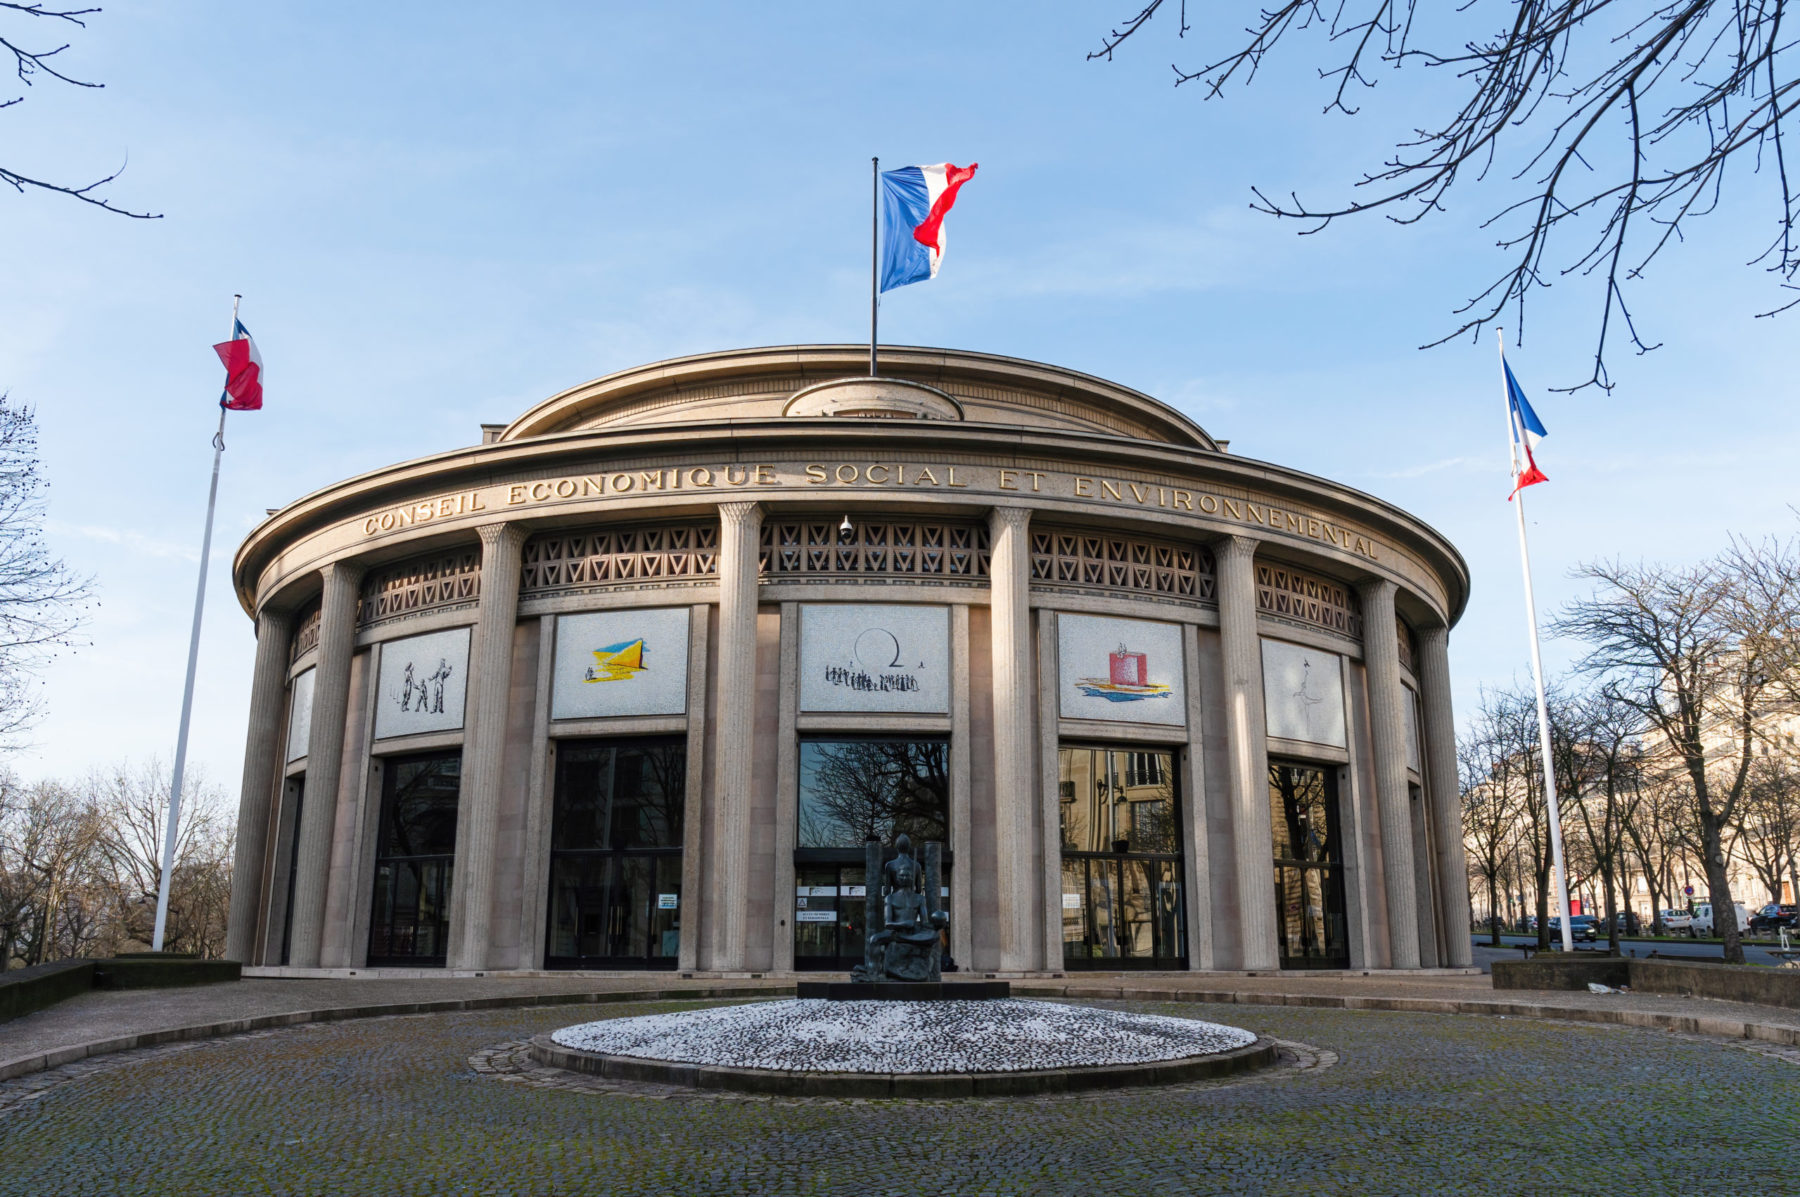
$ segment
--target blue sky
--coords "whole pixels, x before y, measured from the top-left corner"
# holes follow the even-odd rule
[[[1479,685],[1523,676],[1526,652],[1493,339],[1418,352],[1501,264],[1481,223],[1503,192],[1469,189],[1439,216],[1410,230],[1368,220],[1309,237],[1248,210],[1250,185],[1331,198],[1455,88],[1452,79],[1385,75],[1356,120],[1319,115],[1326,94],[1301,55],[1218,102],[1170,86],[1169,61],[1197,62],[1202,47],[1154,27],[1113,64],[1084,62],[1105,26],[1130,14],[1088,5],[914,6],[906,19],[845,5],[234,5],[174,2],[109,8],[72,36],[66,67],[108,84],[97,92],[40,85],[1,118],[8,167],[69,180],[104,173],[130,157],[114,199],[167,214],[160,222],[126,221],[48,196],[0,194],[7,286],[0,288],[0,385],[40,412],[54,548],[98,581],[92,645],[58,660],[47,678],[48,717],[16,767],[31,777],[172,752],[220,372],[208,345],[226,336],[234,291],[269,364],[268,408],[231,419],[197,693],[194,760],[235,792],[254,639],[227,586],[230,554],[264,511],[357,471],[462,445],[560,388],[643,361],[716,348],[866,337],[868,163],[981,162],[951,221],[952,247],[940,280],[893,293],[883,307],[884,341],[970,348],[1056,362],[1143,389],[1177,406],[1243,454],[1326,475],[1398,503],[1444,531],[1470,560],[1475,596],[1451,643],[1460,712],[1471,712]],[[1774,292],[1749,268],[1767,210],[1735,201],[1655,265],[1636,314],[1662,349],[1643,359],[1617,351],[1613,395],[1545,393],[1586,376],[1596,312],[1592,286],[1566,281],[1537,297],[1515,367],[1551,432],[1531,510],[1541,605],[1550,610],[1573,592],[1566,569],[1591,556],[1686,560],[1718,548],[1727,534],[1789,531],[1800,324],[1752,319]]]

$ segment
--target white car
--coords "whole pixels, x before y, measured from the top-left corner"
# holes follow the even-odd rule
[[[1688,928],[1689,936],[1711,938],[1718,934],[1716,930],[1712,903],[1699,903],[1695,906],[1693,916]],[[1749,916],[1743,903],[1735,903],[1739,934],[1748,932]]]
[[[1685,910],[1673,909],[1661,911],[1661,923],[1665,932],[1675,933],[1688,931],[1693,921],[1693,916]]]

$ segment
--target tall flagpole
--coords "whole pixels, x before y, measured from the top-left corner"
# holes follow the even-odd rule
[[[221,396],[219,427],[213,439],[214,454],[201,553],[177,743],[175,753],[163,850],[152,949],[158,953],[163,949],[172,875],[177,844],[181,797],[199,651],[204,601],[221,459],[225,446],[223,431],[228,410]],[[236,339],[241,295],[234,295],[232,323],[229,339]]]
[[[1552,756],[1552,741],[1543,674],[1538,626],[1524,510],[1524,490],[1518,488],[1511,497],[1516,513],[1539,730],[1539,743],[1547,802],[1553,870],[1560,912],[1560,929],[1563,951],[1573,952],[1570,906],[1560,824],[1560,814]],[[1505,402],[1512,475],[1515,485],[1520,474],[1519,445],[1524,433],[1515,414],[1506,379],[1503,330],[1497,328],[1502,367],[1502,389]]]
[[[880,191],[878,158],[872,157],[871,262],[870,297],[870,327],[869,375],[874,378],[877,374],[877,343],[879,256],[879,219]]]

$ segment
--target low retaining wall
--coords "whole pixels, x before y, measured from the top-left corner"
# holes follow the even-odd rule
[[[1517,961],[1496,961],[1491,965],[1494,989],[1529,990],[1586,990],[1590,982],[1616,987],[1635,986],[1628,967],[1636,962],[1620,957],[1583,955],[1567,956],[1539,952],[1535,958]]]
[[[1542,953],[1527,961],[1495,961],[1492,966],[1493,987],[1497,990],[1585,990],[1590,982],[1650,993],[1706,998],[1800,1010],[1800,971],[1735,965],[1712,961],[1701,963],[1599,956],[1565,956]]]
[[[27,1014],[89,991],[94,985],[94,961],[84,959],[46,963],[0,974],[0,1022]]]

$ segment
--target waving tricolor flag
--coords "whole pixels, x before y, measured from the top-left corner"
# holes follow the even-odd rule
[[[262,359],[248,331],[242,323],[234,319],[234,333],[232,339],[213,346],[227,371],[227,382],[219,403],[229,410],[260,410],[262,406]]]
[[[910,166],[881,173],[882,249],[880,259],[879,291],[883,292],[915,282],[936,278],[947,245],[943,221],[956,201],[960,187],[977,173],[978,163],[963,167],[947,163],[921,166]]]
[[[1534,451],[1547,433],[1502,356],[1502,362],[1508,399],[1513,446],[1513,473],[1515,485],[1508,497],[1509,501],[1524,487],[1548,481],[1547,477],[1535,463]]]

